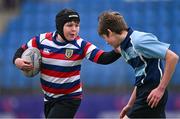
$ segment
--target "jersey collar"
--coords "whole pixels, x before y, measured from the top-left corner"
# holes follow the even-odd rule
[[[57,35],[57,31],[53,32],[53,42],[58,45],[65,45],[69,43],[74,43],[75,40],[67,42],[61,42],[57,41],[56,37]]]
[[[130,36],[133,32],[133,29],[132,28],[128,28],[128,33],[126,37],[120,45],[120,46],[122,49],[126,49],[126,48],[128,44],[131,39]]]

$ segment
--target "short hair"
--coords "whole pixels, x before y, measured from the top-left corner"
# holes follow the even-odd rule
[[[106,11],[99,15],[98,20],[99,24],[98,22],[98,33],[101,37],[103,35],[107,35],[108,37],[109,33],[108,35],[108,30],[106,29],[110,29],[113,32],[117,33],[121,33],[123,30],[127,30],[128,28],[127,24],[124,19],[124,18],[119,12],[113,11]]]

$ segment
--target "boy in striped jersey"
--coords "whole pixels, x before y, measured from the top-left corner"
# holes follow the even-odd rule
[[[98,22],[99,20],[98,31],[99,35],[103,37],[112,47],[117,48],[121,47],[121,54],[125,61],[132,66],[135,71],[135,87],[128,103],[122,110],[120,114],[120,118],[165,118],[165,107],[167,100],[168,96],[166,88],[172,76],[179,58],[176,54],[169,49],[169,44],[163,43],[158,41],[157,37],[152,34],[134,30],[128,27],[123,17],[120,13],[112,11],[108,11],[102,13],[99,17]],[[162,67],[161,60],[165,60],[165,64],[164,73]]]
[[[113,50],[109,52],[105,52],[99,49],[94,45],[84,40],[79,36],[78,37],[80,19],[79,15],[76,11],[69,9],[64,9],[56,15],[56,26],[57,32],[52,32],[44,33],[31,39],[24,45],[17,50],[14,56],[13,61],[18,68],[22,70],[31,70],[33,66],[29,63],[20,58],[23,52],[29,47],[35,47],[39,49],[41,53],[42,59],[40,77],[42,89],[44,93],[44,97],[45,105],[44,110],[46,118],[73,118],[80,104],[82,96],[82,88],[80,78],[80,72],[82,60],[86,58],[93,62],[101,64],[109,64],[117,60],[121,56],[118,49]]]

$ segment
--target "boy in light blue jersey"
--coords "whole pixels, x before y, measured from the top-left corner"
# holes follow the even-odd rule
[[[172,76],[179,58],[176,54],[169,49],[170,45],[162,42],[158,41],[157,37],[150,33],[143,32],[134,30],[127,25],[123,17],[120,13],[112,11],[108,11],[103,13],[99,16],[98,22],[99,20],[98,31],[99,35],[103,37],[112,47],[116,48],[120,48],[121,54],[125,61],[132,66],[135,72],[135,87],[128,103],[122,110],[120,114],[120,118],[166,118],[165,111],[165,107],[168,97],[167,89],[166,89],[169,82]],[[162,60],[165,60],[165,67],[163,72]]]

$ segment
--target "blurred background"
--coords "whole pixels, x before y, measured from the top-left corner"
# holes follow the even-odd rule
[[[32,78],[26,78],[12,63],[12,59],[16,49],[20,47],[22,43],[26,43],[29,39],[38,34],[51,31],[55,31],[55,16],[57,12],[64,8],[72,8],[79,12],[81,18],[80,31],[80,36],[84,39],[94,44],[98,47],[106,51],[113,49],[109,46],[98,36],[97,31],[98,15],[105,10],[113,10],[121,12],[124,16],[127,22],[133,29],[151,32],[157,36],[160,40],[171,44],[170,49],[180,55],[180,0],[0,0],[0,118],[43,118],[43,97],[39,80],[39,76]],[[134,73],[130,66],[126,64],[124,60],[120,59],[112,64],[106,66],[95,64],[85,59],[82,64],[81,77],[83,84],[83,100],[79,109],[76,115],[76,118],[119,118],[119,113],[128,100],[132,91],[134,80]],[[166,111],[167,111],[167,117],[172,118],[180,118],[180,79],[178,78],[180,75],[180,66],[178,62],[177,68],[168,87],[169,91],[169,98]]]

